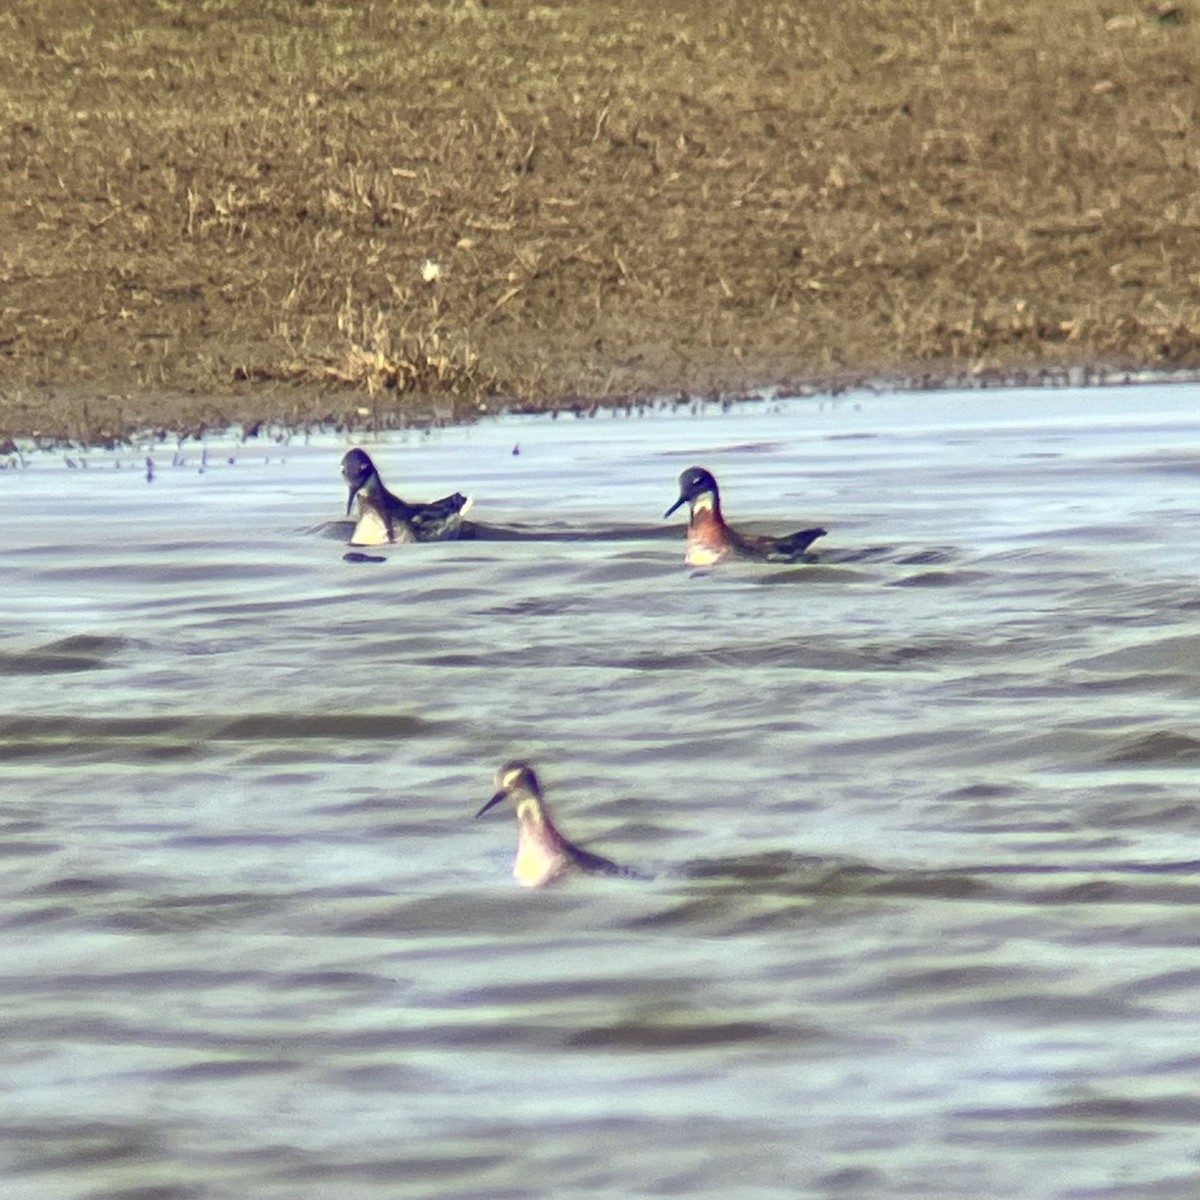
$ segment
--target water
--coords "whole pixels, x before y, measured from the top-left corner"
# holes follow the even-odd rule
[[[519,418],[366,443],[393,488],[412,499],[471,490],[475,517],[510,537],[385,550],[385,563],[346,563],[339,440],[258,442],[151,448],[156,478],[146,483],[144,453],[40,454],[1,474],[3,605],[0,609],[0,1172],[5,1200],[449,1197],[1193,1197],[1200,1189],[1200,824],[1196,788],[1200,749],[1200,411],[1192,387],[854,397],[756,405],[698,416]],[[539,765],[557,819],[571,837],[656,879],[578,878],[557,889],[523,892],[510,878],[516,824],[505,807],[473,821],[500,762],[520,755]],[[683,517],[658,521],[693,462],[718,474],[729,518],[763,532],[823,524],[822,562],[806,568],[734,566],[694,575],[682,567]]]

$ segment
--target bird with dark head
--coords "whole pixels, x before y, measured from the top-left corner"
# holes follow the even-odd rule
[[[719,489],[714,476],[703,467],[690,467],[679,476],[680,495],[664,515],[664,520],[686,503],[690,506],[685,558],[688,565],[697,567],[708,566],[733,558],[760,562],[791,563],[803,561],[810,544],[827,532],[821,528],[811,528],[780,537],[760,536],[740,533],[725,522],[722,512]]]
[[[476,818],[507,799],[514,804],[518,825],[518,847],[512,875],[522,887],[535,888],[554,882],[574,870],[644,879],[648,877],[574,845],[557,829],[550,816],[538,776],[530,764],[521,760],[512,760],[499,767],[495,779],[496,792],[477,812]]]
[[[349,544],[370,546],[400,543],[452,540],[462,536],[462,518],[471,506],[471,499],[460,492],[426,504],[406,502],[388,490],[370,456],[356,447],[344,456],[341,463],[342,474],[349,488],[347,516],[358,498],[359,516]]]

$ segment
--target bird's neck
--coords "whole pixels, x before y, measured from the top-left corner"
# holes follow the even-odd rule
[[[550,881],[563,871],[569,863],[569,855],[565,847],[565,841],[554,825],[541,802],[533,796],[527,796],[517,803],[518,830],[518,850],[513,873],[518,882],[527,887],[537,887]]]
[[[690,510],[690,525],[695,526],[703,526],[711,523],[718,525],[723,524],[719,498],[715,492],[703,492],[692,500]]]
[[[364,499],[377,504],[386,491],[378,474],[373,472],[365,480],[358,492],[359,499]]]

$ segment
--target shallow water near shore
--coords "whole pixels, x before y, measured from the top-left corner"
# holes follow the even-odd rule
[[[330,436],[81,454],[36,454],[0,474],[3,511],[0,682],[0,1172],[6,1199],[643,1196],[1193,1197],[1200,1188],[1200,932],[1200,719],[1200,406],[1194,386],[772,400],[703,414],[504,419],[353,443]],[[580,844],[655,875],[651,882],[588,876],[529,893],[510,878],[516,826],[507,807],[474,821],[500,762],[520,755],[539,765],[557,821]],[[476,540],[370,551],[384,562],[348,562],[339,458],[351,443],[367,447],[390,486],[409,500],[472,492]],[[682,515],[660,520],[693,462],[716,473],[729,519],[761,533],[824,525],[814,565],[686,570]]]

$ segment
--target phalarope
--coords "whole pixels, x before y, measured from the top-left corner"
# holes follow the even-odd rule
[[[462,517],[472,505],[470,498],[458,493],[427,504],[411,504],[399,498],[386,488],[371,458],[363,450],[354,448],[342,458],[341,471],[350,489],[346,515],[351,513],[356,496],[359,504],[359,517],[349,544],[370,546],[398,543],[450,540],[460,537]]]
[[[711,565],[730,558],[782,563],[801,561],[811,543],[827,533],[823,528],[812,528],[780,537],[744,535],[726,524],[722,515],[718,486],[711,472],[699,467],[692,467],[680,474],[680,496],[664,515],[664,520],[685,503],[691,504],[685,556],[686,564],[698,567]]]
[[[518,846],[512,874],[521,886],[531,888],[550,884],[572,869],[637,878],[649,878],[640,873],[576,846],[563,836],[551,820],[537,774],[529,763],[515,759],[500,767],[496,774],[496,792],[478,811],[476,818],[508,798],[515,804],[518,826]]]

